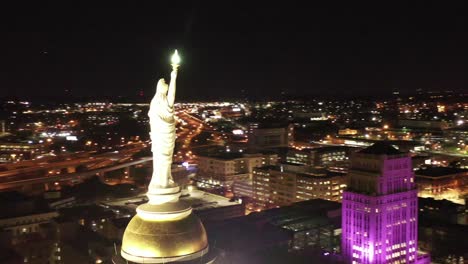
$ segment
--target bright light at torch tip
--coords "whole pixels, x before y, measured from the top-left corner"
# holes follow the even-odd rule
[[[172,54],[171,60],[172,64],[174,64],[178,65],[180,63],[181,59],[179,55],[177,50],[176,49],[173,55]]]

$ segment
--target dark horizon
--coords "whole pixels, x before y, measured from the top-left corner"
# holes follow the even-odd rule
[[[360,101],[377,102],[388,101],[390,102],[399,100],[398,98],[406,100],[410,97],[417,98],[416,101],[459,102],[468,99],[468,93],[464,92],[459,93],[456,91],[428,91],[422,94],[415,92],[408,93],[404,92],[397,95],[391,93],[378,95],[358,95],[350,93],[344,93],[334,94],[331,92],[328,94],[312,94],[306,95],[278,94],[270,96],[216,96],[199,96],[176,98],[177,103],[229,101],[230,102],[265,102],[272,101],[281,102],[279,101],[287,102],[296,101],[305,103],[314,100],[334,101],[334,102],[355,100]],[[150,95],[108,96],[88,96],[59,95],[55,96],[18,96],[0,97],[0,102],[13,101],[30,101],[33,105],[42,104],[48,104],[55,105],[63,103],[67,104],[72,103],[104,102],[115,103],[148,103],[152,100]],[[430,98],[433,94],[444,95],[444,97]]]
[[[36,98],[86,97],[137,98],[140,91],[145,95],[141,98],[150,98],[154,92],[156,79],[170,77],[169,56],[176,47],[182,56],[177,95],[180,100],[227,98],[278,98],[292,96],[386,97],[395,90],[412,94],[416,89],[465,91],[467,86],[467,39],[463,3],[395,3],[387,5],[382,3],[335,5],[324,3],[310,7],[290,2],[287,6],[249,4],[236,2],[210,3],[195,1],[185,5],[167,3],[114,5],[94,4],[92,8],[84,5],[24,6],[11,6],[4,8],[8,12],[2,19],[4,41],[0,44],[2,55],[0,82],[3,97]]]

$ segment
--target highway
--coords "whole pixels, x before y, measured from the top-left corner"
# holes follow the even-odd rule
[[[223,137],[227,138],[226,134],[215,130],[209,125],[208,125],[202,120],[190,114],[187,110],[183,109],[178,111],[177,114],[181,124],[179,127],[177,134],[177,142],[181,143],[174,156],[174,162],[185,162],[193,163],[197,156],[192,152],[194,149],[198,149],[208,147],[223,145],[224,143]],[[212,139],[208,143],[202,144],[198,141],[198,137],[203,133],[207,133],[211,134]]]
[[[0,172],[0,180],[3,178],[13,176],[44,170],[55,169],[59,169],[68,167],[73,166],[86,165],[92,163],[98,163],[104,160],[104,158],[96,158],[90,157],[88,158],[83,158],[72,160],[65,160],[67,161],[49,163],[38,160],[38,162],[34,165],[24,168],[15,169],[2,172]]]
[[[464,154],[452,153],[440,151],[422,151],[425,153],[433,154],[435,155],[450,156],[454,157],[467,158],[468,156],[468,155]]]
[[[147,146],[143,143],[129,144],[119,151],[102,153],[92,156],[93,152],[88,152],[54,157],[54,159],[46,158],[26,161],[13,164],[15,166],[10,166],[12,169],[0,172],[0,185],[4,185],[13,182],[19,182],[44,178],[51,178],[52,176],[63,175],[72,175],[74,171],[78,166],[83,166],[85,171],[93,171],[102,168],[106,168],[118,162],[122,163],[130,160],[133,154],[135,154]],[[68,169],[64,174],[62,169]],[[74,169],[68,171],[70,167]],[[58,159],[60,161],[53,161]]]
[[[151,161],[152,157],[143,158],[136,160],[132,160],[132,155],[147,147],[145,142],[131,144],[122,146],[122,150],[97,154],[94,152],[88,152],[72,153],[54,157],[47,157],[40,159],[26,161],[7,165],[8,170],[0,172],[0,190],[9,189],[26,185],[75,180],[82,180],[87,177]],[[220,133],[215,131],[201,120],[189,114],[187,110],[178,110],[177,115],[179,122],[177,129],[177,137],[176,139],[178,147],[177,151],[174,155],[174,162],[178,163],[185,162],[193,163],[196,156],[192,153],[192,149],[218,145],[223,142],[220,137],[214,137],[213,144],[197,144],[197,138],[202,132],[215,133]],[[74,172],[73,170],[80,166],[84,166],[83,171]],[[68,171],[64,173],[62,169],[67,169]]]
[[[192,140],[199,135],[202,131],[204,125],[201,121],[192,119],[185,111],[180,112],[178,116],[180,120],[182,120],[180,128],[180,132],[178,132],[177,138],[180,145],[174,158],[175,162],[182,162],[192,160],[194,156],[191,150]]]
[[[48,175],[40,177],[22,180],[11,181],[3,183],[0,183],[0,190],[6,189],[10,189],[21,186],[26,185],[46,183],[53,182],[60,182],[74,180],[82,180],[95,175],[124,168],[148,162],[152,160],[152,157],[146,157],[133,161],[131,161],[115,165],[83,172],[72,173],[59,175],[54,175],[50,176]]]

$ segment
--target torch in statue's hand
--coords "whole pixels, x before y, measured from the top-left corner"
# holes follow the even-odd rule
[[[177,76],[172,76],[177,73],[178,68],[180,64],[181,59],[176,49],[175,51],[171,58],[171,63],[173,70],[172,74],[171,72],[171,77],[175,77]]]

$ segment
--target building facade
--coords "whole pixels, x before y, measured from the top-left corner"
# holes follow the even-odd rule
[[[262,149],[282,147],[286,147],[293,143],[294,139],[294,125],[292,124],[285,126],[277,126],[254,123],[250,123],[248,129],[247,133],[248,137],[248,144],[250,148],[255,149]]]
[[[41,143],[16,142],[0,142],[0,162],[14,162],[24,160],[29,160],[34,158],[39,155],[44,154],[47,150],[45,144]]]
[[[352,152],[353,148],[342,146],[331,146],[327,147],[323,147],[299,150],[295,149],[289,149],[286,158],[286,162],[289,163],[305,165],[327,167],[347,167],[350,153]]]
[[[234,181],[245,180],[251,179],[254,168],[263,166],[276,164],[278,158],[276,154],[251,154],[223,153],[225,154],[214,156],[198,156],[198,173],[197,178],[201,180],[210,180],[214,185],[227,186],[231,186]]]
[[[252,180],[248,179],[250,180],[235,181],[232,187],[234,187],[232,189],[235,196],[240,197],[247,197],[252,198],[254,195],[253,188],[253,184]]]
[[[253,194],[256,208],[260,210],[289,205],[295,202],[303,201],[313,199],[321,199],[333,201],[341,201],[342,193],[345,186],[345,178],[343,174],[330,172],[323,169],[319,170],[311,168],[307,166],[291,165],[283,165],[277,166],[268,166],[255,169],[253,175]]]
[[[415,173],[416,179],[416,184],[418,188],[418,193],[419,197],[432,198],[439,200],[445,199],[455,203],[465,204],[465,199],[468,195],[468,170],[448,167],[428,167],[417,170]]]
[[[384,142],[379,142],[354,154],[351,160],[351,166],[348,178],[348,189],[343,193],[342,210],[342,254],[351,263],[429,263],[428,255],[418,255],[417,235],[418,211],[417,192],[410,156],[401,152]]]

